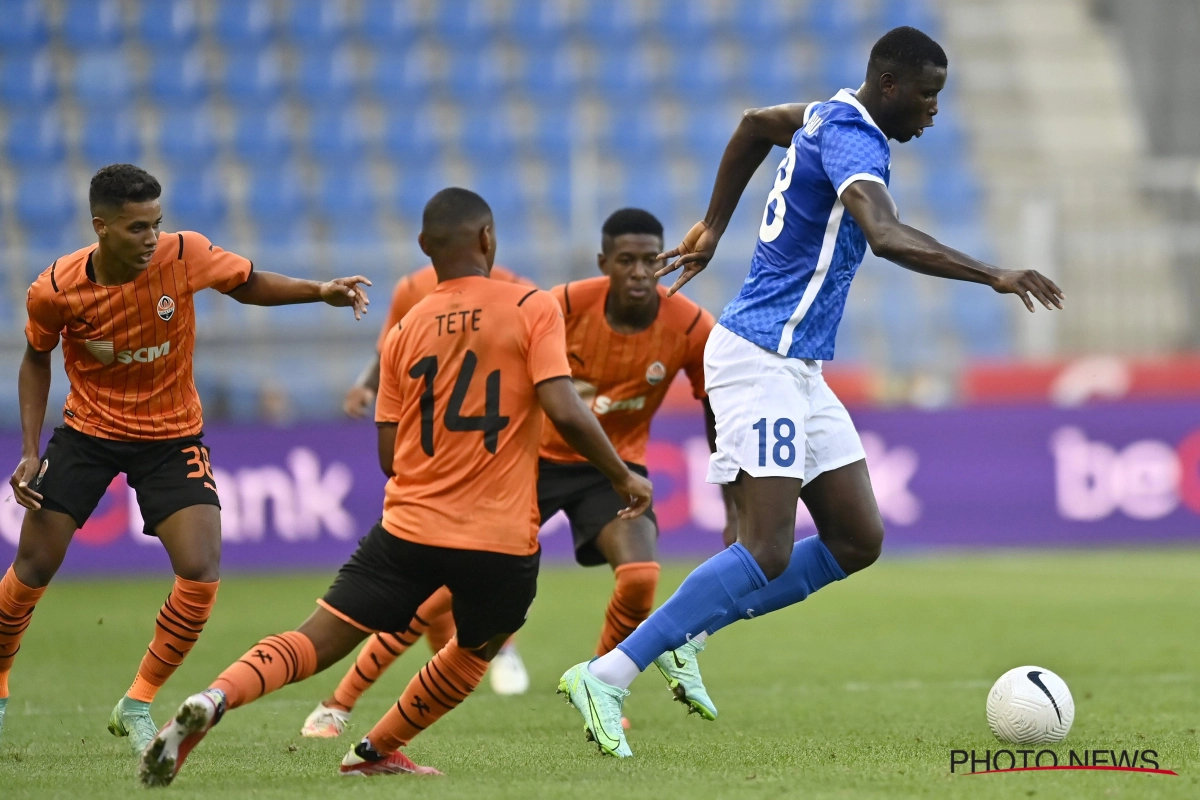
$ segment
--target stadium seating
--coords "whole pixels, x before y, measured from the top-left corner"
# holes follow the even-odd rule
[[[508,253],[546,283],[592,268],[572,263],[595,242],[573,240],[572,224],[625,202],[644,205],[662,217],[673,240],[703,211],[718,161],[743,107],[784,101],[821,99],[861,81],[867,48],[883,30],[905,22],[937,32],[940,18],[932,0],[874,0],[862,3],[769,0],[153,0],[8,0],[0,33],[0,119],[3,141],[0,181],[11,187],[9,206],[0,206],[0,248],[12,270],[43,263],[51,250],[81,246],[87,229],[81,190],[90,172],[103,163],[132,160],[162,171],[169,225],[190,224],[249,254],[287,252],[296,271],[314,271],[330,247],[377,265],[380,250],[416,254],[411,239],[428,196],[451,181],[478,188],[495,207]],[[895,150],[907,180],[895,189],[904,213],[982,243],[983,195],[972,168],[969,140],[948,96],[936,124],[921,141]],[[853,322],[843,354],[874,359],[873,336],[907,336],[913,314],[967,354],[1001,355],[1012,347],[1003,314],[971,293],[949,292],[911,304],[890,302],[882,289],[851,313],[872,316],[872,324]],[[758,226],[767,168],[755,180],[722,248],[728,268],[716,269],[704,296],[715,306],[735,292]],[[18,319],[23,298],[3,287],[0,319]]]

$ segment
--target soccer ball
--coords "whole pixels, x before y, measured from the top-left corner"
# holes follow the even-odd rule
[[[1054,673],[1036,666],[1022,666],[1008,671],[998,679],[989,693],[986,706],[988,723],[995,736],[1003,741],[1016,744],[1058,743],[1066,737],[1072,726],[1075,710],[1072,696],[1065,682]]]

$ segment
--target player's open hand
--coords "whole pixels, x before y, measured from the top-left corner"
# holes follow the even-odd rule
[[[673,250],[658,255],[657,260],[668,262],[655,273],[655,277],[660,278],[682,267],[684,270],[668,290],[668,296],[672,295],[705,268],[715,253],[720,237],[702,221],[695,224],[685,236],[681,244]]]
[[[1001,270],[992,284],[992,288],[999,293],[1010,293],[1018,295],[1029,311],[1033,312],[1035,307],[1030,295],[1048,309],[1062,309],[1063,293],[1055,283],[1035,270]]]
[[[375,401],[376,392],[368,386],[357,384],[349,389],[345,395],[343,407],[344,413],[351,418],[358,419],[366,417]]]
[[[34,491],[30,486],[36,477],[39,469],[40,461],[39,457],[36,453],[22,458],[10,478],[10,482],[16,501],[22,506],[28,509],[37,510],[41,508],[42,495]]]
[[[619,518],[627,520],[641,516],[649,507],[652,497],[653,490],[651,482],[646,478],[627,469],[626,475],[622,480],[613,482],[613,487],[620,496],[628,499],[629,505],[618,513]]]
[[[329,281],[321,285],[320,294],[322,300],[329,305],[337,307],[343,307],[352,306],[356,320],[360,319],[366,313],[369,302],[364,286],[372,286],[371,282],[364,276],[359,275],[351,277],[344,277]]]

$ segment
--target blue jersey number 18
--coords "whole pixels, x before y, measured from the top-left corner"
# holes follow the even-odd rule
[[[773,428],[775,443],[772,449],[772,456],[776,465],[789,468],[794,463],[797,454],[794,440],[796,433],[795,425],[790,418],[780,418],[775,421]],[[751,427],[759,433],[758,459],[758,467],[766,466],[767,440],[767,420],[764,416]]]

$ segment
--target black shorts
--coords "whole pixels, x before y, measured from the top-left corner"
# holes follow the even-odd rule
[[[526,557],[491,552],[437,547],[411,542],[390,534],[378,522],[362,540],[323,598],[320,604],[367,630],[389,632],[406,630],[420,605],[441,586],[447,586],[452,594],[452,610],[460,645],[467,649],[476,649],[501,634],[510,634],[522,627],[536,593],[540,551]]]
[[[178,510],[195,505],[220,505],[209,459],[209,451],[201,442],[201,435],[161,441],[128,441],[104,439],[84,434],[66,425],[56,427],[43,455],[38,475],[32,483],[32,488],[43,496],[41,504],[44,509],[69,514],[81,528],[95,509],[118,473],[125,473],[130,487],[134,489],[144,522],[144,533],[152,536],[157,525]]]
[[[576,561],[583,566],[593,566],[607,563],[595,545],[595,540],[603,528],[615,519],[620,511],[628,506],[628,501],[617,494],[609,480],[595,467],[588,463],[561,463],[544,460],[539,460],[538,499],[540,516],[543,523],[560,510],[564,511],[571,525]],[[649,476],[644,466],[626,462],[631,470],[644,477]],[[642,515],[653,523],[657,532],[657,520],[652,506]]]

